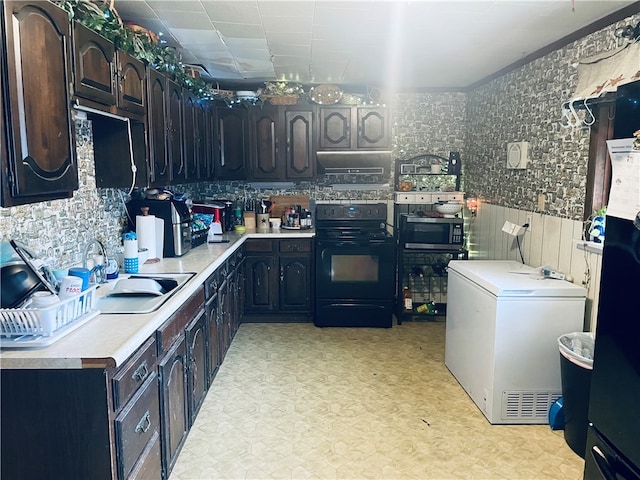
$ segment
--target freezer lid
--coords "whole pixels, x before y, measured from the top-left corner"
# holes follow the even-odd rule
[[[496,296],[503,297],[586,297],[586,289],[567,281],[552,279],[535,279],[529,274],[536,273],[536,268],[513,261],[483,260],[451,260],[448,266],[449,270],[457,273]]]

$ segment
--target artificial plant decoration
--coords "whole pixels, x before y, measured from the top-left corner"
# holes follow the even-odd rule
[[[177,83],[193,92],[201,98],[215,98],[209,84],[202,79],[191,76],[187,68],[182,64],[179,53],[172,47],[158,45],[157,36],[142,28],[131,28],[124,24],[114,7],[113,0],[95,3],[90,0],[61,0],[54,2],[67,12],[70,20],[75,20],[113,42],[117,49],[127,53],[173,78]]]

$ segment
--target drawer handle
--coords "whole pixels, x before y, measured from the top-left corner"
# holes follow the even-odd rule
[[[146,361],[144,361],[134,372],[132,375],[132,379],[135,381],[139,382],[143,380],[149,374],[148,369]]]
[[[141,419],[137,425],[135,429],[136,434],[137,433],[145,433],[148,431],[151,426],[150,412],[146,410],[146,412]]]

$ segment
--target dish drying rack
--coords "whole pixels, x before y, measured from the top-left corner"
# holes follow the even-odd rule
[[[10,308],[0,309],[0,347],[7,348],[41,347],[50,345],[100,314],[100,310],[94,308],[97,285],[91,285],[88,289],[75,296],[63,299],[58,303],[47,307],[37,308]]]

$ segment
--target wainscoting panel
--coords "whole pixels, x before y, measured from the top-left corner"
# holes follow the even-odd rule
[[[522,253],[525,264],[535,267],[547,265],[573,277],[573,283],[584,286],[588,289],[585,316],[585,330],[595,331],[600,278],[601,254],[577,248],[579,243],[585,243],[582,238],[583,224],[579,221],[483,203],[479,203],[475,218],[469,212],[465,211],[467,243],[471,259],[496,260],[509,260],[522,261],[515,238],[503,232],[502,228],[506,220],[523,226],[529,214],[532,219],[531,226],[520,239]]]

